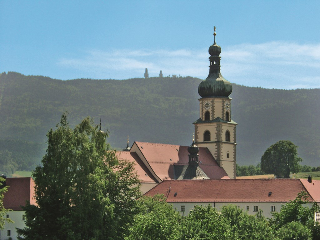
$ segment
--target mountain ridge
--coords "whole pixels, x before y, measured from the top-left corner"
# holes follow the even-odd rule
[[[193,122],[199,118],[199,108],[197,88],[202,79],[189,77],[139,78],[134,78],[126,80],[107,80],[77,79],[64,81],[41,76],[27,76],[14,72],[0,74],[0,152],[7,150],[12,156],[21,168],[32,168],[39,163],[45,151],[46,133],[58,123],[63,112],[68,112],[70,125],[74,126],[87,116],[92,116],[97,125],[102,118],[102,128],[110,132],[109,144],[113,147],[119,149],[126,147],[127,135],[131,141],[141,141],[185,145],[190,145],[194,129]],[[314,166],[319,166],[320,154],[320,131],[318,126],[320,122],[319,104],[320,100],[320,89],[308,89],[286,90],[249,87],[233,84],[232,101],[232,113],[231,118],[238,123],[237,130],[237,164],[242,165],[257,164],[265,150],[272,144],[279,140],[289,140],[298,146],[299,155],[304,159],[303,164]],[[23,150],[19,150],[20,143]]]

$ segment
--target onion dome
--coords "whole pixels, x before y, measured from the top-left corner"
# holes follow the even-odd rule
[[[210,46],[208,51],[211,56],[215,55],[219,55],[221,52],[221,47],[215,43],[214,44]]]
[[[214,30],[214,44],[210,46],[208,51],[210,55],[209,59],[210,63],[210,67],[209,74],[205,81],[203,81],[199,84],[198,91],[199,95],[204,98],[207,97],[227,97],[231,94],[232,90],[232,84],[223,77],[220,72],[220,58],[221,48],[218,44],[217,46],[215,39],[216,33]],[[216,30],[216,28],[213,29]]]
[[[219,72],[219,74],[208,76],[206,80],[201,82],[199,85],[198,90],[199,95],[204,98],[207,97],[228,97],[232,92],[232,86],[230,82],[223,78],[223,77]]]

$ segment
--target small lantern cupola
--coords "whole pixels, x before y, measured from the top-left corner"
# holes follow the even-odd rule
[[[193,141],[191,145],[191,146],[188,147],[189,157],[189,165],[194,165],[198,166],[199,164],[198,158],[199,156],[199,147],[195,144],[194,137],[193,135]]]

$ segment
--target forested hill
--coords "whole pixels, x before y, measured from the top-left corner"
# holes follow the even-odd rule
[[[41,76],[26,76],[13,72],[0,74],[0,166],[4,169],[14,168],[23,169],[33,169],[40,161],[45,152],[46,133],[58,123],[63,112],[67,111],[71,127],[79,123],[83,118],[90,116],[94,118],[96,125],[102,119],[102,129],[110,131],[109,141],[112,147],[119,149],[126,147],[127,136],[130,136],[130,145],[134,141],[143,141],[187,145],[191,143],[194,129],[193,122],[199,118],[198,94],[197,89],[201,79],[189,77],[181,78],[159,78],[119,80],[100,80],[80,79],[63,81]],[[320,110],[320,89],[282,90],[246,87],[233,84],[232,119],[238,123],[237,130],[237,164],[242,165],[257,164],[265,150],[272,144],[279,140],[290,140],[298,146],[299,155],[304,159],[303,165],[320,166]]]

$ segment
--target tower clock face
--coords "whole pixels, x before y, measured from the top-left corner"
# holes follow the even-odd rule
[[[205,109],[209,110],[208,109],[210,108],[210,104],[207,100],[204,105]]]

